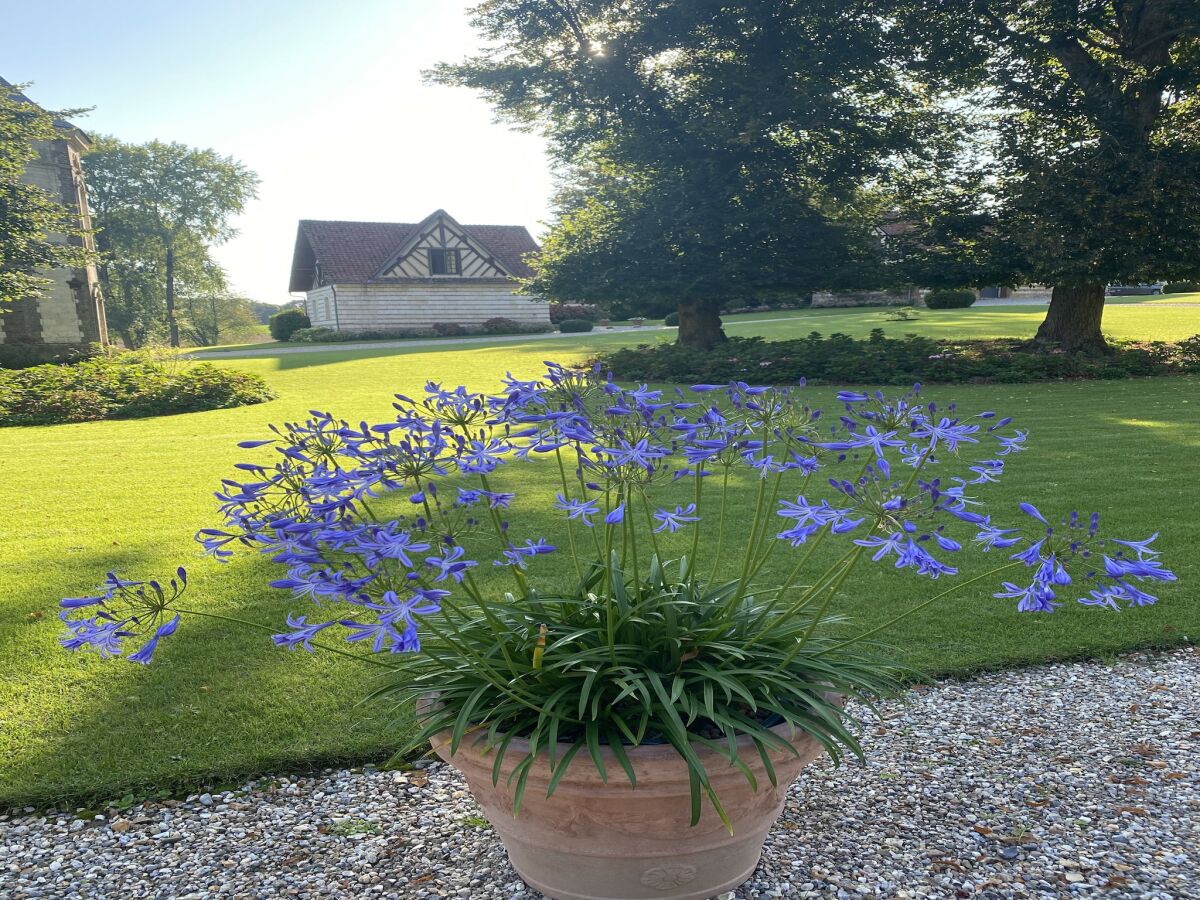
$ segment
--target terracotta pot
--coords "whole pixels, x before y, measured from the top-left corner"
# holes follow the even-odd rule
[[[602,748],[610,781],[603,783],[586,751],[579,752],[551,797],[546,797],[550,769],[542,755],[532,767],[519,816],[513,816],[513,789],[506,780],[528,749],[527,742],[515,739],[510,743],[497,786],[492,785],[493,755],[468,737],[451,756],[448,733],[433,739],[434,751],[463,774],[477,802],[500,836],[514,868],[529,885],[556,900],[642,900],[648,898],[703,900],[732,889],[747,880],[757,866],[766,835],[782,811],[787,788],[805,765],[824,752],[818,741],[783,724],[772,730],[792,742],[799,755],[782,750],[770,751],[780,788],[773,789],[751,739],[739,738],[740,755],[759,781],[756,794],[741,772],[707,748],[698,751],[733,826],[732,836],[705,799],[700,823],[691,828],[689,781],[685,764],[668,744],[630,748],[628,754],[637,776],[636,790],[607,747]],[[560,745],[560,759],[568,746]]]

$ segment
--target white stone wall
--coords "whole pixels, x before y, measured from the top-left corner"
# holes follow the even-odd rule
[[[453,323],[466,327],[478,327],[490,318],[503,317],[528,326],[549,326],[549,305],[528,296],[516,294],[512,282],[475,279],[464,279],[455,283],[448,282],[396,284],[337,285],[335,291],[328,287],[312,290],[307,295],[306,308],[313,327],[329,327],[348,332],[376,330],[429,329],[436,323]]]

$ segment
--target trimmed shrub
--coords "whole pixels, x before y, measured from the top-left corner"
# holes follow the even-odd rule
[[[598,358],[619,379],[633,382],[720,383],[743,381],[752,383],[793,384],[805,377],[811,383],[906,385],[916,383],[1018,383],[1080,378],[1113,379],[1150,375],[1200,374],[1200,335],[1174,344],[1158,342],[1132,342],[1114,345],[1111,353],[1095,359],[1084,355],[1038,351],[1030,341],[1014,340],[939,341],[914,335],[892,340],[876,328],[865,342],[840,333],[825,337],[815,331],[805,339],[767,342],[760,338],[731,338],[709,351],[668,343],[615,350]]]
[[[559,330],[564,333],[580,333],[592,331],[594,327],[593,322],[583,319],[568,319],[559,323]]]
[[[276,396],[259,376],[206,363],[187,363],[173,356],[163,357],[147,352],[121,352],[63,365],[41,365],[17,371],[0,371],[0,426],[55,424],[124,418],[136,418],[234,407],[264,402]]]
[[[924,298],[926,306],[931,309],[954,309],[971,307],[977,298],[974,290],[967,288],[952,289],[948,288],[935,288],[927,293]]]
[[[680,318],[678,311],[672,312],[666,315],[664,319],[664,325],[670,327],[678,327]]]
[[[441,336],[462,336],[468,334],[467,329],[456,323],[439,322],[434,324],[432,327],[434,334]]]
[[[516,334],[521,333],[523,329],[520,323],[504,317],[494,317],[485,321],[482,326],[483,331],[488,334],[500,335],[507,334]]]
[[[549,312],[551,323],[557,325],[567,320],[580,319],[594,322],[604,318],[610,318],[611,314],[607,309],[595,304],[567,303],[551,302]]]
[[[288,340],[295,342],[304,342],[308,343],[329,342],[346,340],[350,337],[327,327],[309,327],[298,329],[292,332]]]
[[[311,322],[303,310],[295,308],[289,308],[271,315],[268,321],[269,332],[276,341],[288,341],[297,330],[311,328]]]
[[[1187,293],[1200,292],[1200,283],[1189,281],[1167,283],[1163,288],[1163,293]]]

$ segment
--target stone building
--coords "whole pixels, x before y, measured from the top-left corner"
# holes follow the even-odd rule
[[[0,345],[24,344],[42,350],[50,357],[93,344],[108,344],[102,297],[95,265],[81,268],[57,268],[43,274],[51,281],[41,296],[17,300],[9,310],[0,314]],[[82,156],[91,144],[87,134],[64,119],[55,122],[59,138],[34,142],[38,156],[27,165],[22,180],[40,187],[78,216],[80,227],[86,232],[91,228],[86,186],[83,175]],[[51,234],[51,241],[81,243],[94,250],[92,235],[85,233],[82,238]],[[21,94],[15,94],[16,99],[33,103]],[[0,77],[0,85],[10,87],[9,83]]]
[[[324,327],[344,332],[427,330],[442,322],[475,328],[492,318],[505,318],[527,326],[549,326],[548,305],[516,292],[517,280],[532,275],[524,257],[540,249],[523,225],[461,225],[443,210],[437,210],[420,223],[383,223],[303,220],[299,224],[291,270],[290,291],[305,293],[305,311],[313,327]]]

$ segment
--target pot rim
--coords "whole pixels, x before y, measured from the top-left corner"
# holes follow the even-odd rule
[[[680,758],[680,753],[672,744],[666,742],[659,744],[623,745],[631,761],[655,761],[662,759]],[[786,720],[767,729],[794,746],[798,738],[811,741],[818,740],[808,732],[792,726]],[[468,747],[480,749],[473,751],[482,755],[490,755],[494,749],[485,745],[480,746],[485,738],[482,734],[474,740],[469,740],[472,731],[468,730],[459,746],[459,752]],[[529,740],[521,737],[514,737],[509,740],[507,752],[517,751],[519,758],[529,753]],[[753,737],[746,734],[739,734],[735,741],[739,757],[753,749]],[[436,703],[437,692],[432,692],[417,700],[416,715],[419,720],[423,711]],[[710,757],[728,760],[727,756],[704,744],[694,745],[695,752],[702,757]],[[606,742],[600,744],[601,755],[606,763],[610,762],[619,765],[618,759]],[[433,735],[432,740],[442,744],[449,750],[450,739],[448,730]],[[560,759],[573,745],[559,741],[556,745],[557,755]],[[840,706],[844,704],[844,696],[828,691],[825,696]],[[768,752],[791,755],[781,748],[768,746]],[[547,745],[543,744],[538,755],[545,754]],[[723,738],[715,741],[727,746],[727,740]]]

